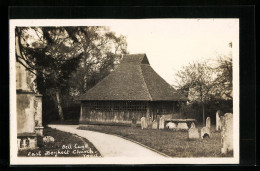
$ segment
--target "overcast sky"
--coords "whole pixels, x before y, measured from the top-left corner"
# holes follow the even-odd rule
[[[206,59],[215,59],[220,54],[229,54],[232,50],[233,60],[238,65],[238,61],[239,37],[239,19],[85,19],[64,19],[62,20],[18,20],[12,21],[11,25],[22,26],[109,26],[111,30],[115,32],[119,35],[121,34],[127,36],[128,50],[131,53],[146,53],[151,65],[158,74],[165,79],[168,83],[173,84],[175,80],[175,75],[177,71],[191,62]],[[229,42],[232,42],[232,49],[229,46]]]
[[[228,46],[230,41],[234,46],[238,47],[239,25],[238,19],[159,19],[151,20],[116,20],[108,24],[113,32],[127,36],[128,50],[131,53],[146,53],[151,65],[157,73],[163,77],[168,83],[173,84],[175,79],[176,72],[183,66],[187,65],[191,62],[206,59],[215,59],[220,54],[230,54],[232,49]]]

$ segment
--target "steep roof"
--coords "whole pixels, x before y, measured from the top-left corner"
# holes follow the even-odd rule
[[[156,73],[150,65],[146,54],[132,54],[130,55],[125,55],[121,61],[120,65],[110,74],[102,80],[96,85],[81,96],[80,95],[79,100],[127,100],[150,101],[177,101],[179,100],[186,101],[186,98],[180,94],[162,78]]]

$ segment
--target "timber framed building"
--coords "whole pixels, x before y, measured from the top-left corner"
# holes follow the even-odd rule
[[[146,54],[133,54],[131,55],[125,55],[116,69],[110,74],[89,90],[78,99],[81,101],[80,124],[101,124],[124,125],[130,125],[134,119],[136,120],[139,125],[141,117],[152,117],[154,120],[158,115],[178,113],[178,107],[181,102],[187,101],[187,98],[180,94],[170,85],[154,71],[149,62]]]

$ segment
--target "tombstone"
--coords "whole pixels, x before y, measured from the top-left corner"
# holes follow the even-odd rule
[[[207,117],[206,120],[206,128],[207,126],[210,130],[211,125],[211,121],[210,117]]]
[[[216,131],[219,131],[220,129],[220,122],[219,109],[216,113]]]
[[[188,138],[191,139],[198,139],[200,137],[199,134],[198,128],[192,127],[191,127],[188,132]]]
[[[191,128],[196,128],[194,121],[193,123],[192,121],[190,129]]]
[[[171,122],[170,122],[166,124],[166,128],[170,129],[171,130],[178,128],[177,127],[177,125],[175,123]]]
[[[223,118],[223,122],[221,123],[223,123],[221,131],[221,139],[222,145],[221,152],[222,154],[226,154],[229,151],[233,151],[233,114],[231,113],[226,113]]]
[[[220,132],[222,130],[223,122],[223,120],[224,116],[220,116],[220,120],[219,124]]]
[[[152,123],[152,129],[158,129],[158,121],[156,120],[155,119]]]
[[[160,117],[159,122],[159,129],[164,129],[164,125],[165,123],[164,117]]]
[[[203,139],[211,137],[210,136],[210,129],[207,127],[203,127],[201,130],[201,138]]]
[[[188,129],[187,123],[183,122],[185,123],[180,123],[182,122],[178,123],[177,128],[179,130],[188,130],[189,128]]]
[[[51,136],[44,136],[43,139],[43,143],[52,143],[56,140]]]
[[[151,117],[147,117],[146,120],[147,125],[147,129],[152,129],[152,118]]]
[[[143,117],[141,119],[141,129],[147,129],[147,126],[146,119],[147,118]]]

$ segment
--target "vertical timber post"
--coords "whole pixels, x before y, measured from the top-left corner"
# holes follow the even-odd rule
[[[147,102],[147,108],[146,113],[146,117],[150,117],[150,104],[151,103]]]
[[[80,122],[84,121],[83,120],[83,102],[81,102],[80,113]]]

